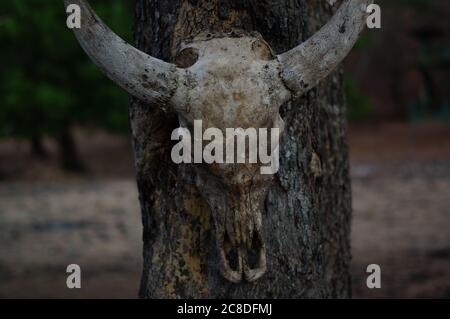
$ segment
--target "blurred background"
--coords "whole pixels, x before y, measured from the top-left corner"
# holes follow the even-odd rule
[[[141,224],[129,131],[127,106],[130,97],[101,74],[84,54],[65,24],[63,5],[52,0],[11,0],[0,2],[0,165],[0,297],[136,297],[141,273]],[[450,2],[443,0],[379,0],[382,10],[382,29],[366,32],[346,62],[345,93],[347,97],[354,215],[352,228],[354,297],[359,298],[450,298]],[[116,33],[132,43],[133,2],[121,0],[94,1],[96,11]],[[66,266],[73,262],[82,267],[83,289],[68,290],[66,286]],[[366,266],[379,263],[382,270],[382,289],[369,290],[366,286]]]

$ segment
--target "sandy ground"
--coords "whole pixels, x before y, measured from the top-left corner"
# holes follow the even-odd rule
[[[140,232],[141,228],[136,186],[132,180],[96,181],[80,181],[48,183],[9,183],[0,186],[0,239],[1,243],[0,258],[0,297],[135,297],[139,281],[141,262],[140,256],[142,249]],[[82,290],[69,290],[66,286],[66,266],[73,263],[80,265],[82,272]]]
[[[80,298],[136,298],[141,270],[141,229],[136,187],[132,177],[132,158],[127,140],[97,134],[81,147],[82,156],[88,164],[88,173],[82,176],[68,175],[55,169],[54,161],[29,161],[26,146],[8,141],[0,143],[0,172],[4,178],[0,182],[0,297]],[[354,298],[394,297],[399,298],[450,298],[450,129],[446,126],[425,126],[410,128],[403,125],[351,129],[350,135],[354,215],[352,231],[353,261],[352,265]],[[66,266],[72,263],[78,263],[82,269],[82,289],[66,289]],[[369,290],[366,286],[366,267],[370,264],[380,264],[382,271],[382,289]],[[117,154],[114,161],[105,161],[111,153]],[[13,178],[9,173],[16,171]]]

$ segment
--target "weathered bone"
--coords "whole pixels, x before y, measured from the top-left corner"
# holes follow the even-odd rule
[[[341,6],[331,20],[308,40],[296,47],[278,56],[278,59],[283,66],[282,76],[286,84],[296,96],[300,96],[307,91],[313,88],[336,68],[348,54],[353,47],[366,24],[367,15],[366,11],[369,4],[373,3],[373,0],[346,0]]]
[[[82,28],[74,31],[80,43],[90,57],[110,78],[139,99],[164,107],[169,103],[178,116],[181,127],[192,130],[194,121],[202,119],[205,128],[218,128],[224,132],[228,128],[278,128],[281,134],[284,129],[284,123],[279,114],[279,108],[294,95],[298,96],[312,88],[335,68],[352,48],[365,23],[366,5],[372,2],[368,0],[346,0],[331,21],[309,40],[297,47],[276,57],[267,43],[256,33],[245,33],[229,35],[207,34],[198,36],[181,47],[176,58],[177,67],[149,56],[127,44],[106,27],[83,0],[66,0],[66,4],[78,4],[82,10]],[[266,252],[262,224],[265,198],[273,180],[273,176],[260,174],[261,164],[216,164],[195,165],[197,187],[210,207],[216,231],[216,242],[219,253],[221,274],[228,280],[236,283],[243,280],[255,281],[266,272]],[[271,145],[272,150],[279,145]],[[252,259],[249,252],[255,253]]]
[[[181,126],[191,130],[193,121],[202,118],[205,128],[214,127],[224,131],[228,128],[277,128],[282,132],[285,124],[279,115],[279,107],[291,98],[291,94],[285,87],[281,78],[279,64],[269,46],[258,33],[237,35],[216,35],[201,34],[188,43],[183,44],[178,55],[186,68],[185,73],[173,98],[175,111],[177,112]],[[255,281],[266,272],[266,262],[264,237],[262,231],[262,214],[267,193],[274,176],[260,174],[261,163],[255,164],[215,164],[208,165],[196,165],[197,187],[210,206],[215,226],[217,248],[220,254],[221,274],[231,282],[240,282],[244,276],[247,281]],[[235,266],[234,270],[227,255],[234,251]],[[248,254],[251,250],[256,255],[252,266]],[[273,149],[279,145],[270,145]]]
[[[71,4],[76,4],[80,6],[81,12],[81,28],[73,30],[81,46],[94,63],[112,80],[132,95],[146,102],[162,106],[168,103],[176,87],[177,77],[177,68],[173,65],[150,56],[128,44],[108,28],[93,11],[88,3],[82,0],[65,0],[66,7]]]

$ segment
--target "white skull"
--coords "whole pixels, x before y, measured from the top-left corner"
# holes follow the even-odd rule
[[[256,128],[277,128],[282,132],[284,128],[284,123],[279,114],[279,109],[282,104],[290,99],[291,95],[284,85],[280,75],[280,65],[268,44],[257,34],[248,35],[214,36],[209,34],[199,36],[190,42],[183,45],[177,57],[177,66],[186,68],[174,97],[174,106],[183,127],[192,130],[194,120],[203,120],[203,129],[212,128],[219,128],[225,136],[227,128]],[[197,187],[210,206],[215,224],[217,246],[220,253],[221,271],[224,277],[233,282],[241,281],[243,274],[248,282],[258,279],[266,271],[266,262],[264,238],[262,234],[262,212],[267,192],[274,176],[260,174],[260,164],[220,164],[216,163],[195,166],[197,174]],[[273,149],[279,145],[270,145]]]

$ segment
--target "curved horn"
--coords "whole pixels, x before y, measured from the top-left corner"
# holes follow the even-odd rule
[[[74,32],[81,46],[94,63],[112,80],[124,89],[129,93],[138,98],[149,103],[155,103],[159,105],[163,105],[169,101],[176,88],[177,68],[173,65],[152,57],[128,44],[122,39],[114,33],[103,23],[84,0],[65,0],[66,9],[70,4],[75,4],[79,6],[81,10],[81,28],[78,29],[74,28]]]
[[[297,96],[315,87],[318,83],[332,72],[348,54],[354,45],[365,26],[367,15],[367,6],[374,1],[371,0],[346,0],[327,24],[308,40],[293,49],[277,56],[282,65],[282,76],[288,88],[294,92]]]

